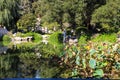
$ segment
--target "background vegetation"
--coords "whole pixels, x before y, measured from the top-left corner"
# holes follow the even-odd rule
[[[0,4],[0,24],[6,26],[7,28],[7,29],[11,30],[15,28],[17,29],[21,29],[26,30],[27,28],[31,28],[35,27],[36,19],[37,18],[41,18],[41,24],[39,24],[44,26],[42,27],[49,27],[47,28],[55,27],[59,29],[68,28],[73,29],[76,31],[77,29],[81,29],[83,28],[91,32],[109,32],[118,31],[120,27],[119,28],[120,24],[119,22],[120,20],[120,5],[119,7],[120,1],[118,0],[63,0],[65,1],[57,0],[17,0],[12,0],[12,2],[7,0],[0,0],[1,1]]]

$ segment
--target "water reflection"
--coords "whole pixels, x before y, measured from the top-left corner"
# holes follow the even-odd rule
[[[5,54],[8,49],[8,47],[2,46],[0,46],[0,54],[4,53]]]
[[[4,46],[0,47],[0,53],[1,51],[0,58],[0,78],[34,78],[32,77],[39,78],[44,78],[61,77],[57,75],[59,75],[62,68],[60,68],[60,66],[58,62],[59,60],[59,58],[55,57],[53,57],[57,55],[54,53],[59,53],[61,50],[62,49],[61,46],[55,46],[50,44],[46,45],[41,43],[39,44],[33,44],[27,43],[29,44],[12,45],[6,47]],[[6,52],[6,54],[2,54],[5,50]]]
[[[38,69],[36,72],[35,78],[40,78],[40,73]]]

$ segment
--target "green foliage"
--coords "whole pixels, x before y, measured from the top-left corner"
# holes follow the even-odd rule
[[[77,76],[78,74],[77,69],[74,69],[72,73],[72,76]]]
[[[35,15],[31,13],[27,14],[23,16],[18,20],[17,25],[18,29],[19,29],[23,30],[28,31],[28,28],[32,28],[31,29],[35,27],[36,19]]]
[[[116,62],[115,65],[116,69],[118,69],[119,71],[120,67],[120,62]]]
[[[9,29],[11,29],[11,27],[14,28],[14,25],[12,24],[15,24],[16,19],[19,18],[19,12],[18,14],[19,7],[18,9],[19,0],[0,0],[0,24],[1,24],[5,26]]]
[[[78,41],[79,46],[80,45],[88,43],[87,42],[87,36],[83,35],[81,35]]]
[[[57,45],[60,45],[62,43],[63,37],[61,32],[54,32],[54,33],[50,35],[49,39],[48,39],[50,43]]]
[[[35,10],[35,14],[39,14],[43,17],[41,17],[42,21],[42,24],[47,23],[51,23],[51,24],[55,22],[57,22],[60,26],[60,27],[64,28],[65,27],[64,23],[68,23],[69,24],[73,26],[71,27],[77,27],[79,25],[83,25],[83,23],[85,20],[84,13],[84,9],[86,5],[86,3],[84,3],[84,0],[79,0],[81,1],[77,0],[73,0],[75,1],[71,0],[68,1],[68,0],[61,1],[57,0],[53,1],[45,0],[38,0],[38,1],[33,3],[33,9]],[[77,25],[77,26],[74,25],[78,24]]]
[[[10,42],[11,40],[10,36],[6,35],[4,35],[2,40],[5,41]]]
[[[22,10],[20,10],[20,14],[24,15],[32,12],[32,7],[31,9],[32,3],[34,1],[30,0],[20,0],[20,3],[19,4]]]
[[[91,56],[97,51],[94,49],[90,49],[90,51],[89,51]]]
[[[43,72],[40,72],[40,77],[43,78],[52,78],[56,76],[60,71],[59,67],[55,66],[52,66],[52,63],[50,66],[49,63],[46,61],[47,62],[43,61],[40,65],[40,70]],[[59,75],[58,74],[58,76],[59,76]]]
[[[46,27],[50,30],[53,30],[55,27],[57,31],[58,30],[60,25],[56,22],[48,23],[49,22],[45,22],[41,25],[44,27]]]
[[[93,73],[93,76],[99,77],[103,77],[104,75],[104,73],[102,69],[98,69],[94,71],[96,72]]]
[[[18,63],[18,59],[15,59],[18,57],[15,55],[5,54],[7,55],[1,55],[0,58],[1,63],[0,64],[1,65],[0,68],[0,72],[1,72],[0,76],[1,78],[10,77],[16,77],[16,70],[15,72],[16,68],[16,64]],[[11,68],[12,66],[13,68]],[[13,66],[14,64],[14,67]],[[4,75],[3,76],[3,74],[4,74]]]
[[[16,36],[21,37],[29,37],[30,36],[34,38],[32,39],[36,42],[38,42],[42,40],[42,38],[41,34],[33,32],[29,32],[24,34],[23,33],[19,33],[19,31],[16,35]]]
[[[89,64],[89,66],[93,69],[97,68],[96,67],[96,60],[94,59],[90,59]]]
[[[117,31],[119,28],[120,23],[119,25],[120,17],[119,19],[120,15],[120,5],[119,7],[120,1],[118,0],[108,0],[106,4],[107,5],[102,6],[95,10],[93,14],[92,13],[92,18],[91,23],[96,24],[100,24],[100,25],[102,28],[103,29],[107,31]]]
[[[76,56],[76,64],[79,65],[80,65],[80,57],[78,56]]]
[[[61,22],[70,22],[71,18],[70,20],[70,14],[66,13],[64,13],[63,16],[63,21]]]
[[[37,33],[33,33],[34,42],[38,42],[42,40],[42,36],[41,35]]]
[[[116,42],[117,37],[118,36],[114,33],[110,34],[101,34],[97,36],[94,37],[96,38],[91,37],[91,41],[96,42],[112,42],[112,43]]]
[[[69,45],[66,45],[64,48],[64,55],[61,57],[65,60],[63,60],[66,65],[69,66],[69,69],[73,70],[76,70],[74,74],[74,71],[72,73],[73,76],[71,77],[81,77],[79,76],[84,77],[90,77],[88,76],[100,78],[101,77],[105,77],[104,74],[106,74],[106,76],[111,78],[111,76],[108,74],[111,74],[111,71],[117,72],[120,68],[120,65],[119,60],[120,56],[119,52],[120,46],[118,43],[112,42],[113,43],[107,42],[90,41],[85,44],[87,45],[81,45],[83,46],[77,45],[78,46],[72,45],[73,46]],[[119,76],[118,72],[113,74]],[[112,77],[113,79],[114,77],[114,76]],[[112,67],[112,71],[111,69]],[[119,78],[118,76],[117,78]]]
[[[43,58],[51,58],[53,56],[60,56],[60,54],[63,49],[63,45],[58,45],[49,43],[46,45],[42,43],[41,43],[35,47],[36,49],[36,51],[37,49],[39,53],[40,52]]]

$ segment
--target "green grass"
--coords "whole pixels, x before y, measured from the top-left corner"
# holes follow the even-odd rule
[[[110,34],[101,34],[95,37],[91,37],[91,41],[96,42],[109,42],[113,43],[116,42],[117,37],[118,36],[114,33]]]

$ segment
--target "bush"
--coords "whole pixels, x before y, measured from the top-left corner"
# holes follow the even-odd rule
[[[24,36],[24,37],[31,36],[32,36],[34,41],[36,42],[42,40],[42,36],[40,34],[33,32],[29,32],[28,34],[27,32]]]
[[[3,41],[7,41],[7,42],[11,41],[11,39],[8,35],[4,35],[2,39]]]
[[[96,42],[103,42],[107,41],[108,42],[113,42],[111,43],[116,42],[117,37],[118,36],[114,33],[110,34],[101,34],[97,36],[94,38],[92,36],[91,41]]]
[[[40,34],[36,33],[34,33],[33,36],[35,42],[41,41],[42,40],[42,36]]]
[[[36,22],[36,18],[35,15],[34,15],[31,13],[24,15],[17,21],[17,25],[18,29],[20,29],[26,31],[27,31],[28,26],[29,28],[33,28]]]
[[[51,34],[49,38],[49,42],[53,44],[57,44],[58,45],[62,43],[63,39],[62,33],[60,32],[56,32],[52,34]]]
[[[88,43],[87,42],[87,36],[86,35],[82,35],[82,37],[81,35],[78,41],[79,46],[80,45]]]
[[[34,36],[34,32],[31,32],[24,34],[24,37],[30,36]]]

